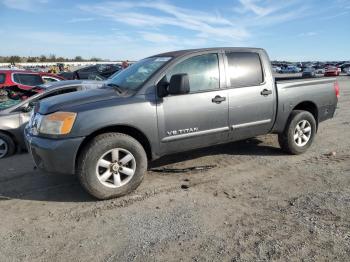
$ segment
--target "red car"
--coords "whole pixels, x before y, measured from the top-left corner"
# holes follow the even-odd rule
[[[339,76],[340,73],[338,68],[336,67],[330,67],[326,68],[324,75],[325,76]]]
[[[15,85],[24,90],[29,90],[36,86],[43,84],[47,82],[59,81],[64,80],[64,78],[56,75],[54,74],[42,72],[36,72],[20,70],[0,70],[0,88],[4,87],[5,86],[13,86]]]

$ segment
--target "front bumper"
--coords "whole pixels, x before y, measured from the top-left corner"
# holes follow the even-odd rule
[[[84,137],[62,139],[51,139],[33,136],[25,129],[25,137],[26,143],[28,150],[31,154],[36,166],[41,170],[49,173],[68,174],[75,174],[75,164],[78,150],[81,144],[84,139]]]

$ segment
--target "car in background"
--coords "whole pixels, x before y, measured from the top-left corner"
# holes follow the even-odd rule
[[[277,66],[272,66],[272,68],[273,72],[278,73],[282,72],[281,71],[281,67]]]
[[[320,74],[324,75],[325,71],[325,68],[319,68],[315,70],[316,74]]]
[[[121,70],[121,65],[117,64],[98,64],[94,65],[81,68],[72,72],[62,72],[58,74],[60,76],[64,78],[69,80],[76,79],[106,79],[108,78],[115,73]]]
[[[285,67],[281,69],[281,73],[298,73],[302,70],[301,69],[295,66],[289,66]]]
[[[350,76],[350,67],[345,69],[347,70],[345,71],[346,75]]]
[[[346,71],[347,73],[349,68],[350,70],[350,63],[346,62],[347,63],[344,63],[339,66],[342,72],[346,73]]]
[[[330,67],[327,67],[325,71],[324,76],[339,76],[340,74],[338,67],[332,66],[328,66]]]
[[[23,134],[24,128],[29,120],[32,109],[36,103],[46,98],[62,94],[91,89],[101,87],[104,83],[100,81],[86,81],[76,80],[74,81],[64,81],[52,83],[48,83],[37,87],[37,89],[41,89],[43,92],[35,93],[33,92],[31,96],[24,100],[18,97],[15,99],[8,94],[7,99],[4,99],[4,94],[9,91],[9,87],[6,87],[0,90],[0,159],[11,155],[18,150],[25,149],[25,144]],[[29,91],[25,90],[27,96]]]
[[[316,70],[312,67],[308,67],[307,69],[306,67],[302,73],[302,77],[306,78],[311,77],[316,77]]]
[[[49,82],[54,82],[64,80],[64,78],[50,73],[40,72],[36,72],[21,70],[14,70],[8,69],[10,70],[0,70],[0,88],[7,86],[17,86],[21,89],[28,90],[32,89],[32,88],[43,84]]]

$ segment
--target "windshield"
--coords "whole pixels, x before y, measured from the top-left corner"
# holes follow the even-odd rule
[[[141,87],[141,85],[147,81],[151,75],[155,72],[162,66],[166,63],[171,60],[171,57],[151,57],[142,60],[125,69],[121,71],[112,78],[106,81],[107,86],[116,86],[122,89],[136,90]]]
[[[10,108],[22,102],[20,99],[10,99],[6,97],[0,95],[0,111]]]

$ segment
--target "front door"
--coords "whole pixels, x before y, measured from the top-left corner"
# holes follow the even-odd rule
[[[229,128],[228,123],[228,101],[227,90],[220,88],[220,77],[219,54],[212,53],[197,55],[183,60],[176,64],[167,71],[165,77],[168,81],[175,74],[185,73],[189,75],[190,89],[190,93],[182,95],[170,95],[161,99],[158,103],[157,109],[160,143],[160,147],[163,154],[167,154],[210,145],[227,141]]]

